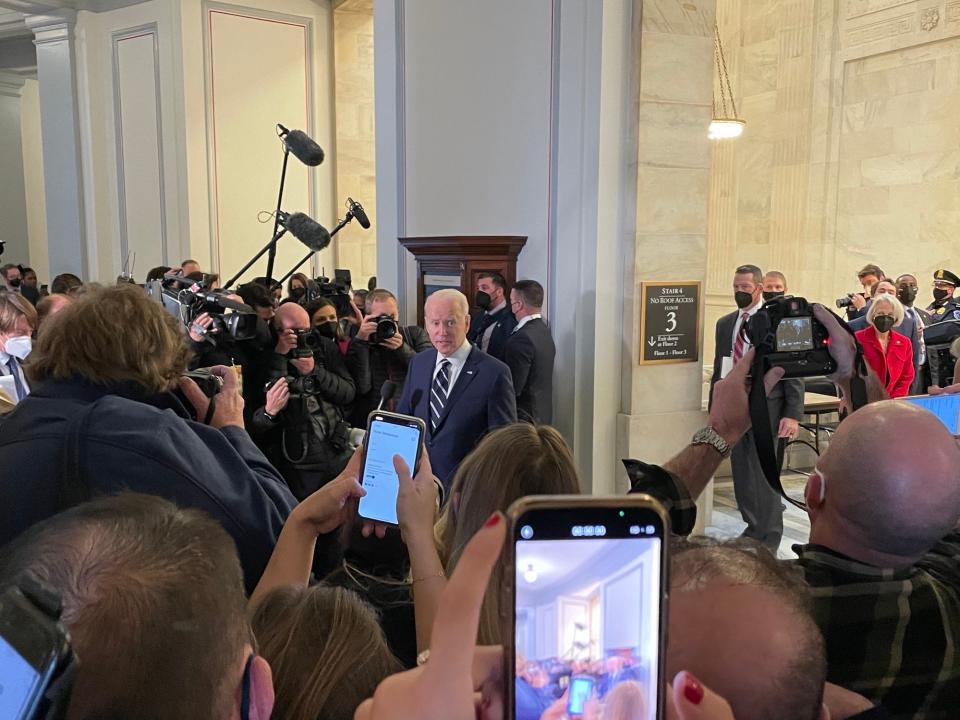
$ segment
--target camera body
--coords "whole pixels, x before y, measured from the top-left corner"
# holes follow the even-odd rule
[[[844,297],[836,300],[836,306],[838,309],[842,309],[853,306],[853,298],[854,294],[849,293]]]
[[[296,359],[300,359],[312,357],[314,352],[320,348],[321,342],[320,336],[313,329],[294,329],[297,340],[297,346],[292,351],[292,357]]]
[[[766,360],[764,370],[775,367],[784,368],[786,378],[790,378],[829,375],[837,370],[836,363],[829,352],[829,335],[826,329],[813,315],[812,308],[803,297],[786,296],[774,299],[766,303],[748,322],[747,335],[758,354]]]
[[[352,287],[352,276],[349,269],[336,269],[333,280],[324,276],[316,277],[315,281],[319,289],[319,295],[331,301],[337,309],[338,317],[351,314],[350,301],[350,294]]]
[[[186,372],[182,376],[193,380],[206,397],[212,398],[219,393],[223,385],[223,381],[220,376],[212,374],[209,368],[198,368],[198,369]]]
[[[146,284],[147,295],[160,301],[167,311],[183,323],[186,328],[202,313],[208,313],[213,321],[206,336],[215,341],[219,337],[229,337],[238,341],[248,340],[256,337],[258,316],[250,306],[226,297],[225,293],[219,290],[205,290],[203,283],[172,274],[164,277],[162,281]]]
[[[371,338],[371,343],[381,343],[394,337],[399,331],[398,323],[389,315],[381,315],[372,319],[377,325],[376,330]]]

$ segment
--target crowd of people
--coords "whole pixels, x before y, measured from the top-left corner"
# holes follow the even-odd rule
[[[372,281],[367,292],[330,292],[305,275],[293,275],[286,289],[266,277],[218,293],[254,319],[249,334],[236,337],[210,308],[184,322],[127,277],[107,288],[57,277],[46,295],[25,292],[28,269],[5,265],[0,300],[0,392],[8,397],[0,423],[0,588],[38,582],[58,596],[77,662],[69,717],[240,718],[502,718],[503,660],[506,573],[504,512],[521,497],[582,492],[572,450],[551,423],[555,346],[543,314],[544,288],[532,279],[509,285],[498,272],[480,275],[472,302],[457,290],[438,290],[424,301],[424,327],[401,325],[398,298]],[[764,303],[789,292],[784,275],[745,264],[733,274],[737,311],[719,321],[708,425],[663,466],[624,460],[632,491],[651,495],[669,511],[673,530],[664,690],[669,718],[949,718],[960,708],[960,448],[941,422],[923,409],[891,399],[918,390],[924,362],[923,327],[960,314],[960,304],[938,291],[960,284],[952,273],[938,270],[930,317],[915,308],[917,279],[860,273],[866,292],[849,300],[863,326],[853,334],[821,305],[813,313],[828,332],[843,420],[810,476],[805,493],[812,534],[792,562],[775,559],[783,528],[781,500],[764,481],[751,426],[747,388],[754,351],[745,327]],[[582,660],[519,661],[515,692],[518,719],[558,720],[567,716],[570,678],[590,677],[597,692],[581,717],[599,720],[651,717],[642,689],[654,682],[631,657],[620,653]],[[356,432],[380,405],[424,421],[424,453],[416,468],[397,458],[397,529],[357,517],[363,449]],[[724,458],[730,456],[747,538],[726,541],[691,538],[698,498]],[[773,434],[785,439],[796,433],[803,410],[803,384],[773,369],[765,379]],[[215,291],[220,279],[190,261],[150,271],[150,282],[179,277]],[[851,386],[863,380],[870,403],[855,408]],[[868,365],[855,363],[859,345]]]

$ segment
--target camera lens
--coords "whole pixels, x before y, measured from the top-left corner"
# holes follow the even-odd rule
[[[529,525],[525,525],[521,527],[520,534],[523,539],[528,540],[532,538],[534,534],[533,528]]]

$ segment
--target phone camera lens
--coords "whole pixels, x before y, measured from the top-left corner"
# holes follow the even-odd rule
[[[521,526],[520,534],[523,539],[528,540],[532,538],[534,534],[533,528],[529,525]]]

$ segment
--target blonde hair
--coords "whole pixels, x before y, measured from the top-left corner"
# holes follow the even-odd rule
[[[37,313],[32,304],[20,294],[0,290],[0,333],[8,334],[15,331],[18,322],[21,316],[25,317],[32,330],[37,327]]]
[[[602,715],[602,720],[632,720],[647,717],[646,691],[643,686],[634,680],[616,684],[607,694]]]
[[[188,350],[177,320],[159,304],[149,299],[140,287],[129,284],[103,288],[93,288],[75,296],[75,301],[46,320],[26,370],[31,381],[66,380],[77,377],[99,385],[109,385],[121,382],[135,382],[149,394],[162,392],[170,388],[187,367]]]
[[[878,305],[885,302],[890,304],[893,310],[894,320],[894,327],[899,327],[902,323],[905,316],[905,312],[902,304],[896,296],[883,293],[877,295],[872,299],[870,307],[867,312],[866,319],[869,324],[873,326],[875,317],[879,312]]]
[[[460,465],[453,480],[450,499],[435,529],[438,549],[448,575],[453,571],[466,545],[494,511],[506,511],[514,501],[529,495],[580,494],[580,484],[572,452],[558,431],[548,426],[536,426],[526,423],[515,423],[488,434]],[[504,563],[502,557],[494,570],[482,607],[478,641],[482,644],[499,644],[501,640],[499,605],[499,592],[504,580]]]
[[[309,588],[288,586],[270,592],[255,609],[251,622],[259,647],[259,653],[271,665],[276,699],[273,717],[293,719],[351,720],[360,702],[372,696],[380,681],[403,668],[390,651],[375,612],[352,591],[338,587],[315,586]]]

